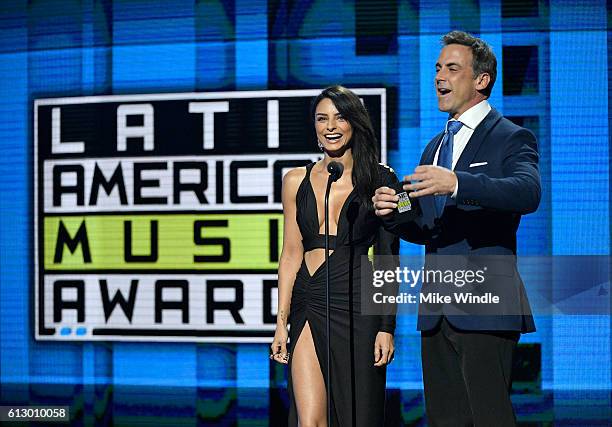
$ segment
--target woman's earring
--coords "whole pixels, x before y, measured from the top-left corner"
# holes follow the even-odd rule
[[[321,152],[322,151],[323,151],[324,146],[323,145],[320,141],[317,141],[317,144]]]

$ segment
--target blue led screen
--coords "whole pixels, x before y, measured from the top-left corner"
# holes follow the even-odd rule
[[[78,425],[135,425],[137,421],[173,425],[283,425],[287,402],[285,369],[269,363],[267,343],[71,342],[35,340],[34,179],[35,161],[34,100],[67,97],[317,89],[336,83],[355,88],[385,88],[387,163],[401,175],[411,173],[429,139],[442,128],[445,118],[438,110],[432,82],[442,34],[457,28],[479,35],[491,44],[498,58],[498,78],[490,102],[507,117],[535,132],[539,142],[543,195],[539,211],[521,219],[518,255],[610,255],[610,89],[609,53],[612,43],[609,6],[602,0],[387,1],[292,1],[288,0],[180,1],[7,1],[0,3],[0,148],[0,396],[2,403],[69,405]],[[610,315],[556,315],[537,317],[538,332],[521,337],[520,356],[526,367],[515,381],[513,397],[519,422],[609,425],[612,402],[612,351]],[[419,343],[414,317],[400,317],[396,337],[398,352],[388,374],[390,418],[412,426],[424,423]],[[403,254],[420,254],[423,248],[402,242]],[[610,281],[601,288],[610,296]]]

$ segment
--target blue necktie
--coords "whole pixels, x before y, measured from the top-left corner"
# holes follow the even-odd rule
[[[448,169],[452,169],[453,145],[454,136],[460,129],[463,125],[461,122],[453,120],[448,122],[446,132],[441,143],[437,163],[437,165]],[[435,196],[436,214],[437,217],[441,217],[443,212],[446,201],[448,195]]]

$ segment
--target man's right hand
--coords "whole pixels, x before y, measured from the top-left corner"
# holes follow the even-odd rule
[[[397,208],[397,202],[399,198],[396,194],[395,190],[388,187],[381,187],[375,190],[375,194],[372,198],[372,200],[375,210],[376,215],[380,217],[388,215],[393,212],[393,210]]]

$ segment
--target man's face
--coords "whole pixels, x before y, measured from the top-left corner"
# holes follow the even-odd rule
[[[440,111],[447,112],[453,116],[451,117],[457,118],[464,112],[486,98],[477,91],[477,87],[480,88],[479,79],[475,78],[472,65],[473,56],[470,47],[456,44],[451,44],[444,47],[441,52],[436,64],[435,87],[438,100],[438,107]]]

